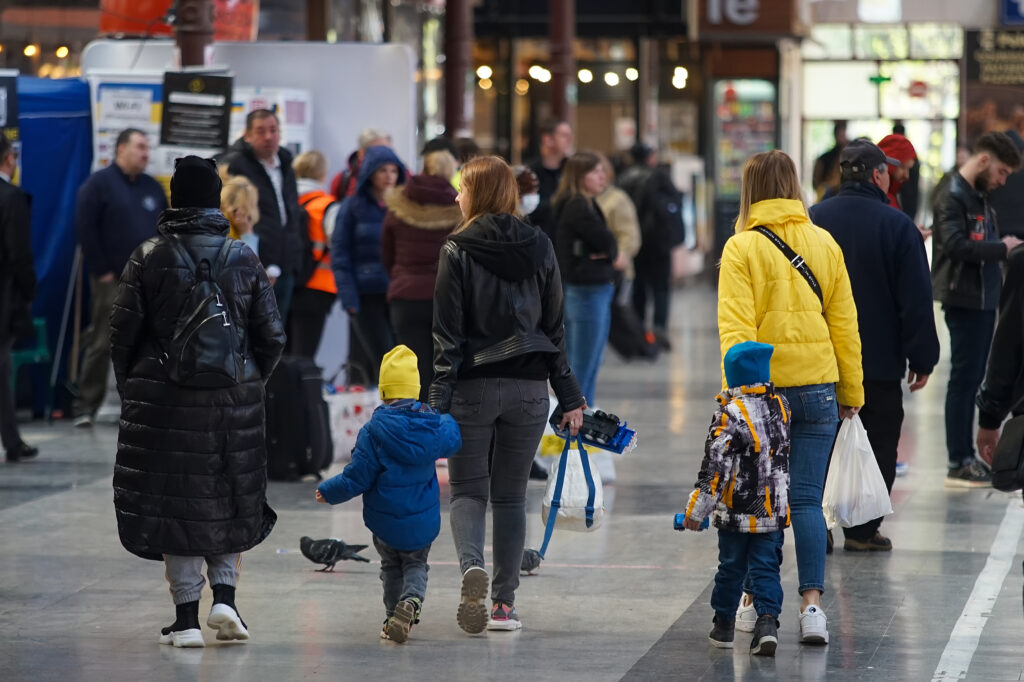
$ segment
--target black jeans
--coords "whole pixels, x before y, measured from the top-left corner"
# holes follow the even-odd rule
[[[304,357],[312,359],[315,355],[320,344],[327,316],[336,298],[336,294],[302,287],[296,289],[292,298],[291,308],[287,322],[287,341],[286,354]]]
[[[635,261],[636,276],[633,285],[633,304],[637,314],[646,327],[648,294],[653,298],[653,328],[666,331],[668,323],[671,277],[671,253],[670,249],[656,250],[653,246],[649,249],[643,246]]]
[[[995,323],[995,312],[943,306],[945,320],[950,336],[951,364],[945,404],[945,427],[949,469],[956,469],[975,460],[975,451],[973,431],[975,416],[975,399],[984,375]]]
[[[416,354],[421,389],[419,400],[425,403],[433,377],[433,336],[432,332],[433,316],[433,300],[407,300],[395,299],[390,302],[390,317],[396,344],[404,344]]]
[[[904,417],[902,388],[901,381],[865,381],[863,383],[865,395],[865,402],[859,413],[888,491],[891,492],[895,477],[899,440]],[[850,539],[867,542],[878,531],[883,519],[878,518],[861,525],[844,529],[844,536]]]
[[[360,295],[360,311],[351,320],[352,339],[350,337],[350,352],[358,345],[359,351],[350,362],[361,365],[357,371],[364,373],[367,384],[374,385],[378,383],[382,357],[395,346],[390,320],[389,307],[385,294]]]
[[[488,499],[492,509],[492,538],[494,571],[492,581],[492,599],[513,605],[519,584],[526,529],[526,492],[530,468],[547,421],[549,402],[546,381],[486,377],[459,381],[454,388],[450,413],[461,429],[462,449],[448,460],[451,495],[450,522],[462,573],[473,566],[484,567],[485,520]]]
[[[22,442],[17,425],[14,398],[11,382],[12,366],[11,350],[15,341],[11,339],[0,339],[0,443],[5,451],[11,451]]]

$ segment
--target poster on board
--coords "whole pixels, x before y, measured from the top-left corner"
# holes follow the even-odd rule
[[[964,37],[964,108],[961,119],[961,144],[970,147],[977,138],[986,132],[993,131],[1003,132],[1010,128],[1024,130],[1024,107],[1021,102],[1021,89],[1024,85],[1024,30],[996,30],[986,29],[966,31]]]
[[[215,152],[223,151],[228,145],[228,130],[232,101],[232,77],[182,72],[168,72],[164,74],[160,138],[160,144],[184,147]]]
[[[281,128],[281,145],[287,148],[295,155],[313,148],[312,133],[313,129],[312,110],[312,93],[306,89],[265,87],[235,87],[233,94],[233,101],[231,110],[229,144],[241,137],[244,133],[246,115],[252,111],[258,109],[269,109],[277,114]]]
[[[21,164],[20,145],[19,114],[17,88],[18,70],[0,69],[0,128],[7,139],[12,143],[18,158],[15,176],[12,180],[16,185],[19,181]]]

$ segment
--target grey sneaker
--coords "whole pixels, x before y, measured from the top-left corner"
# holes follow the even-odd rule
[[[981,462],[974,460],[956,469],[949,470],[946,479],[946,487],[951,488],[968,488],[991,487],[992,483],[991,474],[989,470]]]
[[[457,622],[461,629],[470,634],[476,634],[484,631],[490,619],[485,602],[488,593],[489,577],[485,569],[477,566],[472,566],[463,575],[461,590],[461,600],[457,613]]]
[[[709,634],[709,641],[714,648],[726,648],[731,649],[734,645],[734,638],[736,621],[727,620],[723,620],[715,616],[713,620],[714,626],[712,630]]]
[[[407,641],[412,626],[418,621],[421,608],[421,600],[414,597],[399,602],[394,609],[394,615],[386,622],[385,629],[390,639],[398,643],[403,643]]]
[[[750,654],[755,655],[774,657],[778,642],[778,634],[777,629],[779,624],[773,615],[766,614],[758,617],[750,647]]]

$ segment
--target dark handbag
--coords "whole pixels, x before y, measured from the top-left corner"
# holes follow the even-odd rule
[[[1024,415],[1013,417],[1003,427],[998,443],[993,453],[991,468],[992,484],[995,489],[1005,492],[1013,492],[1024,488]]]
[[[752,229],[768,238],[784,255],[790,263],[804,278],[808,283],[824,308],[822,291],[818,281],[802,257],[797,254],[787,243],[770,230],[763,226],[757,226]]]

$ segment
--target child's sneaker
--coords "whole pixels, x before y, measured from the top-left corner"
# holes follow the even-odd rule
[[[487,630],[508,631],[513,631],[521,629],[522,625],[516,612],[513,606],[502,602],[495,602],[492,608],[490,619],[487,625]]]
[[[418,621],[421,608],[421,600],[414,597],[399,602],[394,609],[394,615],[386,623],[385,627],[387,634],[391,640],[400,643],[406,642],[412,626]]]
[[[236,609],[231,605],[223,603],[215,603],[212,608],[206,624],[217,631],[217,639],[222,641],[233,640],[244,641],[250,639],[245,623],[240,617]]]
[[[713,620],[714,626],[709,635],[709,640],[712,645],[717,648],[725,648],[732,649],[734,644],[734,632],[739,621],[721,620],[716,615]]]
[[[463,575],[461,591],[461,600],[457,613],[457,622],[464,631],[470,634],[476,634],[484,631],[488,624],[488,615],[485,602],[488,593],[489,577],[486,571],[482,567],[472,566]]]
[[[768,614],[758,617],[755,625],[754,634],[750,648],[750,654],[755,655],[774,657],[778,642],[778,632],[777,634],[778,623],[774,616]]]
[[[753,604],[753,599],[751,595],[744,593],[739,606],[736,612],[735,623],[735,629],[744,632],[753,632],[757,618],[756,610]]]
[[[800,612],[799,621],[801,636],[800,640],[802,643],[817,644],[828,644],[829,638],[827,627],[827,620],[823,611],[817,606],[812,605]]]
[[[390,617],[386,617],[383,622],[382,628],[379,636],[381,640],[391,641],[391,638],[388,632],[390,623],[392,619]]]
[[[171,645],[177,648],[202,648],[206,646],[200,629],[196,628],[191,628],[183,630],[176,630],[172,631],[170,627],[166,627],[161,630],[161,635],[159,639],[159,644]]]

